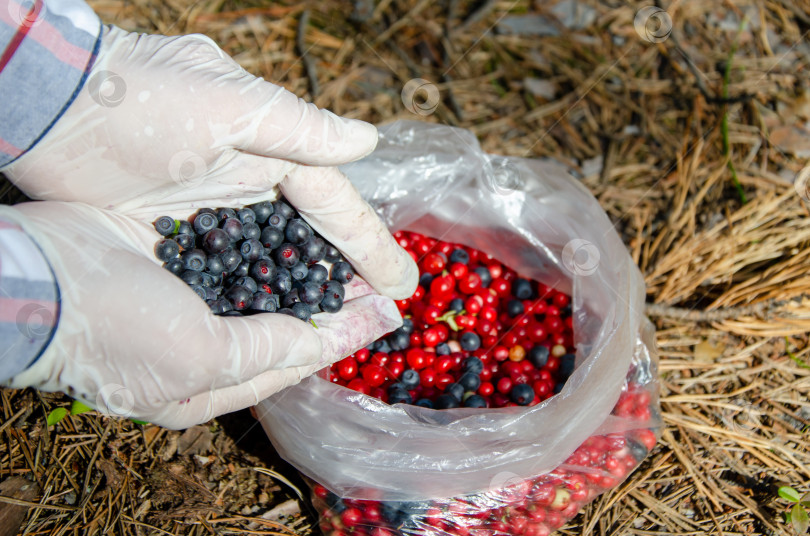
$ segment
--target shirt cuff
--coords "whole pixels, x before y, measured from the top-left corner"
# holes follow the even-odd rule
[[[0,382],[4,383],[33,364],[48,346],[56,329],[59,315],[59,290],[52,270],[47,260],[37,245],[18,225],[0,218],[0,342]]]

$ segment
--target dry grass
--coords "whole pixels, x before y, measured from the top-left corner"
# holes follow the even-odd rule
[[[782,483],[810,492],[810,345],[810,212],[791,182],[806,163],[794,155],[810,147],[808,139],[789,137],[809,121],[810,5],[782,0],[675,1],[664,4],[673,22],[672,35],[658,43],[647,43],[634,31],[633,16],[647,2],[582,0],[594,15],[593,25],[554,36],[506,35],[493,30],[507,14],[548,13],[556,1],[428,2],[323,0],[317,3],[265,4],[239,0],[172,0],[167,2],[102,0],[92,3],[104,19],[127,29],[172,34],[198,32],[211,36],[246,69],[338,113],[375,122],[418,118],[404,108],[399,91],[408,80],[417,76],[437,84],[443,99],[434,113],[421,119],[470,128],[490,153],[558,158],[577,172],[609,214],[647,279],[649,311],[658,328],[664,428],[662,441],[642,466],[620,487],[597,500],[560,532],[567,534],[789,534],[774,488]],[[43,494],[22,525],[26,534],[287,534],[275,511],[264,520],[259,515],[296,497],[286,484],[251,467],[283,467],[255,428],[243,437],[250,424],[227,416],[213,421],[199,452],[177,451],[180,434],[84,414],[47,429],[43,417],[54,406],[67,404],[66,398],[32,392],[3,391],[0,431],[0,478],[22,474],[37,479]],[[294,501],[287,522],[293,532],[306,533],[312,518],[297,514]],[[532,93],[529,78],[549,81],[550,94]],[[743,204],[732,174],[737,177],[747,202]]]

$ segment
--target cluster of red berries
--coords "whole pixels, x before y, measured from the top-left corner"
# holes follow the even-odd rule
[[[589,438],[557,469],[547,474],[527,480],[505,482],[503,486],[483,493],[433,501],[399,502],[341,499],[320,485],[315,485],[313,503],[320,515],[320,529],[325,536],[547,536],[573,518],[589,502],[607,490],[616,486],[645,458],[657,441],[653,429],[641,428],[621,434],[597,435]],[[650,393],[639,386],[631,384],[623,396],[641,407],[645,402],[649,408]]]
[[[521,278],[512,270],[483,252],[410,232],[396,232],[395,239],[420,263],[420,283],[412,297],[396,303],[405,320],[401,328],[332,366],[330,380],[339,384],[390,403],[412,403],[430,408],[532,406],[552,396],[560,390],[574,369],[574,352],[570,296],[540,283]]]
[[[395,237],[420,265],[420,285],[411,298],[397,302],[405,325],[331,367],[331,381],[392,404],[407,403],[437,409],[460,407],[476,408],[535,405],[559,392],[576,365],[570,297],[541,283],[521,278],[512,270],[482,251],[408,232],[396,232]],[[657,441],[653,429],[639,428],[624,433],[589,437],[556,471],[520,482],[508,482],[480,494],[433,501],[400,502],[341,499],[319,484],[314,485],[314,504],[321,516],[320,527],[325,536],[546,536],[574,517],[583,506],[606,490],[618,485],[646,456]],[[629,381],[612,413],[645,424],[651,417],[652,394],[641,385]]]

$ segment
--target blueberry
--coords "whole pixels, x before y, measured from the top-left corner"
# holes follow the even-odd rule
[[[322,285],[328,278],[328,272],[327,268],[318,264],[316,264],[309,267],[309,270],[306,279],[307,282],[310,282],[318,285]]]
[[[184,264],[182,260],[177,258],[168,262],[164,267],[172,273],[179,276],[185,269]]]
[[[210,309],[214,314],[220,315],[230,311],[233,311],[233,307],[229,301],[223,298],[220,298],[208,304]]]
[[[262,291],[254,293],[252,303],[250,307],[252,310],[264,312],[275,312],[277,309],[277,301],[273,299],[274,295],[268,294]]]
[[[453,396],[459,403],[461,401],[465,391],[465,388],[459,383],[452,383],[447,385],[443,393]]]
[[[217,227],[219,222],[215,215],[205,212],[198,212],[193,221],[193,227],[195,232],[200,235],[204,235],[211,230]]]
[[[240,312],[235,310],[231,310],[222,314],[221,316],[235,316],[240,317],[244,315]]]
[[[267,223],[268,227],[274,228],[282,232],[283,232],[287,224],[287,219],[282,215],[278,213],[274,213],[268,218]]]
[[[432,401],[431,400],[426,398],[423,398],[418,400],[415,404],[415,405],[426,408],[433,409],[434,405]]]
[[[462,362],[462,370],[465,372],[470,372],[476,374],[480,374],[483,370],[483,362],[479,358],[474,356],[470,356]]]
[[[276,275],[270,283],[270,288],[275,294],[284,295],[292,290],[292,279],[288,270],[284,269],[283,271],[279,269]]]
[[[568,353],[560,357],[559,368],[557,374],[561,381],[565,381],[574,372],[575,368],[575,354]]]
[[[524,307],[522,301],[513,299],[508,302],[506,307],[506,311],[508,315],[512,318],[522,315],[524,312]]]
[[[293,267],[300,259],[300,255],[297,247],[289,243],[285,243],[275,251],[275,260],[278,265],[287,268]]]
[[[227,249],[230,243],[230,237],[224,230],[216,228],[209,231],[205,234],[202,241],[202,245],[205,250],[210,253],[221,253]]]
[[[175,228],[175,220],[168,216],[161,216],[154,222],[154,226],[158,233],[163,236],[167,237],[174,234]]]
[[[433,279],[433,276],[429,273],[425,273],[421,275],[420,276],[419,281],[419,285],[428,290]]]
[[[198,285],[190,285],[190,287],[201,299],[205,300],[206,298],[206,294],[205,290],[202,286]]]
[[[510,397],[513,402],[519,405],[525,406],[532,402],[535,396],[534,391],[530,385],[520,383],[513,386],[510,392]]]
[[[221,225],[221,229],[226,233],[228,237],[231,242],[235,242],[241,239],[243,231],[243,226],[239,219],[235,218],[227,218]]]
[[[330,275],[331,279],[339,282],[345,285],[353,279],[354,275],[354,271],[350,264],[346,262],[339,261],[333,264]]]
[[[274,211],[272,204],[266,201],[264,202],[257,203],[249,206],[253,211],[255,215],[255,222],[261,224],[265,223],[269,217]]]
[[[174,239],[183,250],[193,249],[195,245],[195,237],[190,234],[179,234],[174,237]]]
[[[249,290],[252,294],[258,292],[258,286],[255,280],[248,276],[244,276],[246,277],[241,277],[235,281],[235,285],[243,286]]]
[[[403,324],[400,329],[404,332],[409,335],[413,333],[414,329],[414,324],[412,319],[410,318],[404,318],[403,320]]]
[[[324,260],[328,262],[333,263],[340,261],[342,257],[340,251],[334,246],[330,244],[327,244],[325,250]]]
[[[450,301],[448,305],[448,309],[457,313],[464,309],[464,301],[459,298],[455,298]]]
[[[274,213],[282,215],[285,219],[290,220],[297,214],[291,206],[280,200],[273,203]]]
[[[240,247],[240,253],[245,261],[251,263],[258,261],[265,253],[264,247],[260,241],[254,238],[255,239],[248,239],[243,241]]]
[[[188,270],[203,271],[206,266],[206,255],[201,249],[191,249],[185,251],[180,255],[184,263],[184,267]]]
[[[243,261],[241,253],[232,248],[226,248],[220,255],[220,257],[227,273],[233,273],[239,266]]]
[[[392,405],[397,403],[412,404],[412,398],[410,394],[407,390],[399,389],[395,389],[390,392],[388,398],[388,403]]]
[[[565,384],[565,383],[560,381],[560,382],[555,383],[554,387],[553,388],[553,394],[557,394],[561,392]]]
[[[225,294],[225,298],[230,302],[233,307],[233,309],[239,311],[247,309],[251,306],[253,298],[253,293],[248,289],[242,286],[234,285]]]
[[[377,343],[377,351],[384,353],[389,353],[393,351],[392,349],[388,343],[385,339],[380,339]]]
[[[291,308],[295,303],[301,302],[298,290],[299,289],[293,288],[281,298],[281,303],[283,307]]]
[[[528,358],[532,364],[535,368],[540,369],[546,365],[549,355],[549,349],[544,346],[539,345],[531,348],[528,353]]]
[[[308,270],[307,265],[300,261],[290,268],[291,275],[293,279],[297,281],[301,281],[305,279],[308,274]]]
[[[492,281],[492,276],[490,270],[484,266],[480,266],[472,270],[476,273],[481,277],[481,284],[483,288],[488,288]]]
[[[479,335],[472,331],[468,331],[463,333],[459,338],[459,342],[463,350],[468,351],[474,351],[479,349],[481,345],[481,341]]]
[[[469,260],[470,260],[469,255],[466,250],[458,248],[452,251],[449,258],[449,263],[455,263],[468,264]]]
[[[571,316],[572,312],[572,307],[570,304],[565,306],[560,309],[560,317],[562,318],[566,318]]]
[[[255,212],[251,209],[246,207],[237,211],[237,216],[239,220],[242,224],[255,223],[256,219]]]
[[[400,377],[400,381],[407,390],[412,390],[419,386],[420,382],[420,378],[419,374],[416,370],[410,369],[406,369]]]
[[[230,218],[236,218],[236,212],[231,208],[221,208],[217,210],[217,215],[220,221]]]
[[[249,271],[249,275],[254,278],[257,282],[268,283],[275,277],[277,271],[275,265],[270,259],[262,258],[252,264]]]
[[[334,294],[325,294],[323,299],[319,305],[322,311],[329,313],[335,313],[341,310],[343,305],[343,298]]]
[[[451,353],[451,349],[447,343],[440,343],[435,347],[435,351],[437,355],[448,355]]]
[[[436,398],[435,405],[434,404],[435,409],[447,409],[458,408],[461,402],[453,396],[448,394],[442,394]]]
[[[486,399],[479,395],[475,394],[466,398],[463,404],[464,407],[475,408],[486,408],[487,404]]]
[[[640,462],[647,456],[648,452],[646,447],[641,443],[633,439],[626,439],[626,444],[630,453],[636,461]]]
[[[243,238],[248,239],[253,239],[260,240],[262,231],[259,225],[255,223],[247,223],[243,225],[243,230],[242,234]]]
[[[293,305],[291,309],[295,317],[296,317],[303,321],[308,322],[311,318],[311,311],[308,305],[301,302],[298,302]]]
[[[475,391],[479,388],[481,384],[481,380],[478,374],[473,372],[466,372],[458,379],[458,383],[463,387],[465,391]]]
[[[205,272],[201,272],[202,282],[202,286],[208,288],[213,288],[217,285],[217,281],[215,277],[210,274]]]
[[[180,234],[186,234],[194,236],[195,232],[193,227],[189,221],[183,220],[178,220],[176,224],[177,225],[175,233]]]
[[[401,351],[407,349],[410,345],[410,336],[406,333],[398,329],[391,333],[387,338],[390,347],[395,351]]]
[[[156,243],[154,250],[156,257],[163,262],[168,262],[174,259],[179,254],[180,248],[179,244],[174,240],[167,238]]]
[[[324,295],[320,285],[310,282],[305,282],[299,290],[299,296],[302,302],[308,305],[319,305],[323,299]]]
[[[310,240],[313,236],[313,230],[305,221],[299,218],[296,218],[289,220],[285,229],[285,236],[286,240],[296,245],[301,245]]]
[[[531,299],[533,295],[533,292],[530,281],[520,278],[516,278],[512,285],[512,294],[520,300],[524,300]]]
[[[180,274],[180,278],[187,284],[191,286],[196,285],[202,286],[203,281],[203,277],[201,272],[193,270],[185,270]]]
[[[206,263],[206,271],[213,275],[217,275],[221,277],[222,273],[226,271],[225,266],[222,259],[219,255],[214,254],[212,255],[208,255]]]
[[[249,274],[250,263],[243,260],[231,274],[233,277],[238,278],[250,275]]]
[[[265,227],[261,233],[260,240],[266,249],[270,250],[278,248],[283,242],[284,236],[282,231],[273,227]]]
[[[322,238],[315,236],[313,236],[303,244],[300,247],[301,260],[309,265],[322,261],[324,258],[326,248],[326,244]]]
[[[342,300],[345,296],[345,290],[342,284],[337,281],[331,280],[324,284],[324,296],[333,295],[338,297]]]

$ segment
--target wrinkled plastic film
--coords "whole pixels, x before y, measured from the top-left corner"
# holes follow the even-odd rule
[[[342,497],[373,500],[415,501],[473,494],[490,489],[505,473],[528,479],[554,471],[591,436],[657,426],[657,414],[644,423],[609,415],[627,387],[628,373],[655,392],[655,354],[643,315],[644,285],[639,272],[597,201],[556,163],[485,155],[469,131],[415,122],[400,122],[381,128],[381,141],[372,156],[343,168],[362,194],[378,211],[392,230],[405,229],[480,249],[525,276],[571,294],[578,367],[559,394],[531,408],[433,410],[414,406],[393,406],[313,376],[259,404],[260,420],[279,453],[300,471]]]

